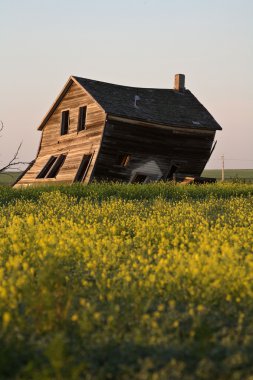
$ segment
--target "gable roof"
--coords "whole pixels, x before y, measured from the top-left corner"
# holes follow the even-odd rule
[[[189,90],[179,91],[171,89],[159,89],[132,87],[108,83],[79,77],[75,76],[71,76],[65,85],[63,89],[42,121],[38,128],[41,131],[55,110],[58,106],[74,81],[78,84],[93,97],[96,102],[102,107],[107,114],[121,117],[129,119],[134,119],[147,122],[178,127],[185,127],[197,129],[221,130],[221,127],[207,110]],[[135,107],[135,96],[138,96],[137,107]]]
[[[159,89],[132,87],[119,85],[92,80],[74,76],[73,78],[102,106],[106,113],[112,115],[145,121],[154,123],[180,127],[202,128],[214,130],[221,130],[221,127],[207,110],[189,90],[181,91],[170,89]],[[136,94],[138,96],[137,107],[134,106]]]

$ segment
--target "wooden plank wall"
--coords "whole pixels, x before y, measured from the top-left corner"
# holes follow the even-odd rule
[[[151,127],[136,125],[113,121],[108,121],[105,128],[103,140],[97,161],[93,177],[97,180],[106,180],[129,181],[136,172],[144,172],[156,179],[158,179],[167,175],[172,164],[179,166],[179,172],[185,175],[193,175],[200,176],[209,158],[211,148],[215,135],[215,131],[197,130],[189,130],[185,131],[181,129]],[[119,165],[118,158],[120,153],[128,153],[132,156],[126,168]]]
[[[57,183],[71,183],[75,176],[84,154],[93,154],[93,158],[84,182],[88,182],[92,173],[100,145],[106,117],[105,113],[97,103],[93,100],[91,96],[87,93],[77,84],[73,83],[43,129],[40,148],[34,164],[17,183],[14,187],[30,184]],[[56,178],[35,179],[51,155],[67,154],[67,157]],[[70,118],[69,133],[62,136],[60,135],[61,115],[62,111],[70,109]],[[79,106],[87,106],[86,130],[77,132]]]

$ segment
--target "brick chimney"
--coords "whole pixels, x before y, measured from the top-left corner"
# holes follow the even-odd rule
[[[175,77],[174,89],[178,91],[184,91],[185,89],[185,75],[183,74],[176,74]]]

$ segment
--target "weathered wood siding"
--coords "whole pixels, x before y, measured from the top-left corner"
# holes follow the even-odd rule
[[[215,135],[214,131],[173,128],[166,127],[160,128],[156,126],[148,126],[136,125],[115,121],[107,121],[105,129],[102,143],[93,175],[96,180],[107,180],[129,181],[133,177],[135,173],[143,173],[147,175],[152,179],[161,179],[166,177],[173,163],[178,166],[178,173],[185,175],[192,175],[199,176],[202,172],[209,158],[211,149]],[[118,159],[120,153],[130,154],[131,158],[127,166],[123,167],[119,164]]]
[[[92,173],[101,141],[105,120],[105,113],[89,94],[84,91],[80,86],[73,82],[69,89],[58,106],[49,119],[42,132],[42,136],[39,151],[35,162],[32,166],[18,182],[15,186],[17,187],[23,185],[32,184],[55,183],[72,183],[84,154],[93,154],[93,158],[84,182],[88,182]],[[48,178],[36,179],[36,177],[51,156],[58,156],[65,153],[67,157],[56,178]],[[86,129],[77,133],[78,118],[79,106],[87,106]],[[65,110],[69,110],[70,117],[69,132],[65,135],[60,135],[61,119],[61,113]]]

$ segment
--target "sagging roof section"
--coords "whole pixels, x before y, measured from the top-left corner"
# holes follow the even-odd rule
[[[157,123],[180,127],[204,128],[214,130],[221,130],[221,127],[207,110],[189,90],[181,91],[170,89],[161,89],[141,88],[117,85],[78,77],[74,76],[75,80],[96,99],[96,100],[104,109],[106,113],[118,116],[141,120],[149,122]],[[136,104],[136,95],[138,100]]]
[[[159,89],[132,87],[119,85],[73,76],[70,78],[48,113],[42,121],[38,129],[42,130],[45,125],[73,82],[77,82],[83,89],[89,93],[100,106],[104,109],[107,114],[139,120],[147,122],[179,127],[186,127],[196,129],[221,130],[221,127],[207,110],[189,90],[179,91],[171,89]]]

